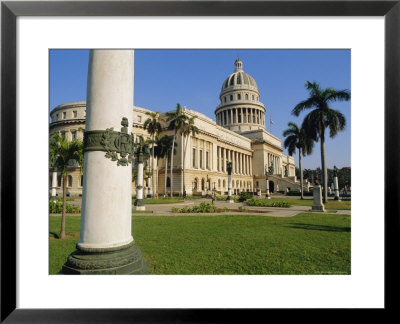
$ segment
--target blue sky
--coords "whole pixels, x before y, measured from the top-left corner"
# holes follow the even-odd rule
[[[163,112],[174,109],[177,103],[205,114],[215,120],[214,110],[219,103],[219,95],[223,81],[234,71],[234,60],[239,57],[243,62],[243,70],[255,78],[260,94],[260,100],[267,107],[266,128],[270,131],[269,117],[273,117],[272,134],[284,140],[282,134],[290,120],[300,125],[307,112],[303,112],[298,118],[290,114],[296,104],[309,96],[304,86],[307,80],[316,81],[323,87],[332,87],[339,90],[347,89],[351,91],[351,50],[225,50],[135,50],[135,70],[134,105]],[[86,87],[89,50],[50,50],[50,110],[62,103],[86,100]],[[326,142],[327,154],[327,163],[329,168],[351,166],[350,156],[351,120],[350,102],[332,103],[331,107],[340,111],[345,115],[347,122],[346,130],[341,132],[333,139],[328,138]],[[320,150],[319,143],[315,143],[313,154],[303,158],[303,168],[313,168],[320,167]],[[296,153],[296,163],[298,165],[298,157]]]

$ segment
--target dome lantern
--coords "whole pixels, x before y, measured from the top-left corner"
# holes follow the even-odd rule
[[[242,71],[243,71],[242,65],[242,61],[238,58],[235,62],[235,72]]]

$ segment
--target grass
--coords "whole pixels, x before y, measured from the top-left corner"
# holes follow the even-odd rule
[[[350,274],[350,216],[329,214],[303,213],[291,218],[279,218],[260,216],[237,215],[233,216],[156,216],[133,216],[132,233],[145,258],[149,261],[149,274]],[[50,274],[57,273],[68,256],[74,249],[79,237],[80,217],[67,217],[67,239],[61,240],[54,238],[54,233],[58,233],[61,218],[50,216]]]
[[[153,211],[147,210],[132,210],[132,213],[135,214],[152,213],[153,213]]]
[[[290,203],[291,205],[304,206],[312,206],[313,202],[313,201],[312,197],[311,199],[306,197],[305,199],[301,200],[299,196],[299,198],[290,197],[274,198],[271,197],[270,202],[275,202],[282,201]],[[350,210],[351,208],[351,201],[342,201],[328,200],[328,201],[325,205],[326,210],[327,209],[338,210]]]
[[[146,199],[144,199],[144,203],[145,205],[162,204],[174,204],[183,202],[182,198],[168,198],[160,197],[157,199],[152,198]],[[133,198],[132,202],[134,202],[135,199]]]

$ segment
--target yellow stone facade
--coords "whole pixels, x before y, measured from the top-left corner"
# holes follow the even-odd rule
[[[274,167],[274,174],[269,177],[271,191],[299,190],[300,185],[295,176],[295,161],[293,157],[284,155],[281,140],[265,130],[265,113],[267,109],[260,101],[260,95],[256,84],[253,78],[243,71],[241,60],[236,60],[234,72],[223,82],[220,98],[221,102],[215,110],[216,121],[201,113],[184,107],[183,112],[189,116],[197,116],[195,124],[201,132],[194,137],[190,135],[188,139],[186,156],[184,158],[184,149],[186,141],[178,132],[176,140],[177,145],[174,157],[173,176],[172,186],[174,195],[182,195],[184,186],[183,181],[183,166],[185,166],[185,186],[187,195],[205,195],[208,191],[215,190],[217,194],[226,195],[228,190],[228,177],[226,167],[227,162],[232,162],[232,189],[234,194],[238,194],[242,191],[266,192],[266,178],[265,169],[273,163]],[[57,132],[64,135],[70,140],[74,138],[82,139],[85,126],[86,108],[86,102],[73,102],[57,106],[51,112],[50,135]],[[133,120],[133,131],[134,141],[138,142],[141,136],[144,140],[151,138],[143,126],[147,116],[148,109],[132,106],[132,117],[127,120]],[[82,193],[82,176],[79,167],[70,167],[69,180],[67,187],[67,195],[76,196]],[[165,194],[165,159],[156,160],[154,174],[157,193],[161,196]],[[167,129],[167,124],[165,120],[161,122],[163,129],[161,136],[165,134],[173,135],[173,131]],[[170,194],[170,165],[168,160],[167,185],[167,194]],[[57,196],[62,194],[62,185],[60,179],[57,185]],[[50,168],[49,187],[51,187],[52,170]],[[151,179],[144,182],[146,186],[151,187]],[[146,171],[150,171],[151,161]],[[132,183],[133,193],[136,185]]]

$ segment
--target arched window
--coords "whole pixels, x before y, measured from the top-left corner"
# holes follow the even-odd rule
[[[83,187],[83,176],[82,174],[80,179],[81,183],[80,181],[81,187]]]
[[[233,99],[233,95],[230,95],[230,101],[234,100]]]
[[[61,184],[62,180],[61,175],[58,175],[57,178],[57,187],[61,187]]]
[[[224,97],[224,101],[226,104],[227,100],[226,97]]]
[[[218,183],[218,188],[222,187],[221,186],[221,180],[219,178]]]
[[[201,190],[203,191],[205,187],[205,182],[204,177],[201,181]]]
[[[241,100],[241,94],[238,94],[237,97],[238,100]]]
[[[249,98],[248,94],[246,94],[245,97],[246,100],[250,99]]]
[[[223,188],[227,187],[226,186],[226,180],[223,180]]]
[[[71,175],[68,175],[68,182],[67,183],[68,187],[72,187],[73,180]]]
[[[167,177],[167,187],[170,187],[171,186],[171,182],[170,177]]]
[[[193,186],[193,190],[196,191],[197,191],[198,185],[198,180],[199,179],[195,178]]]

